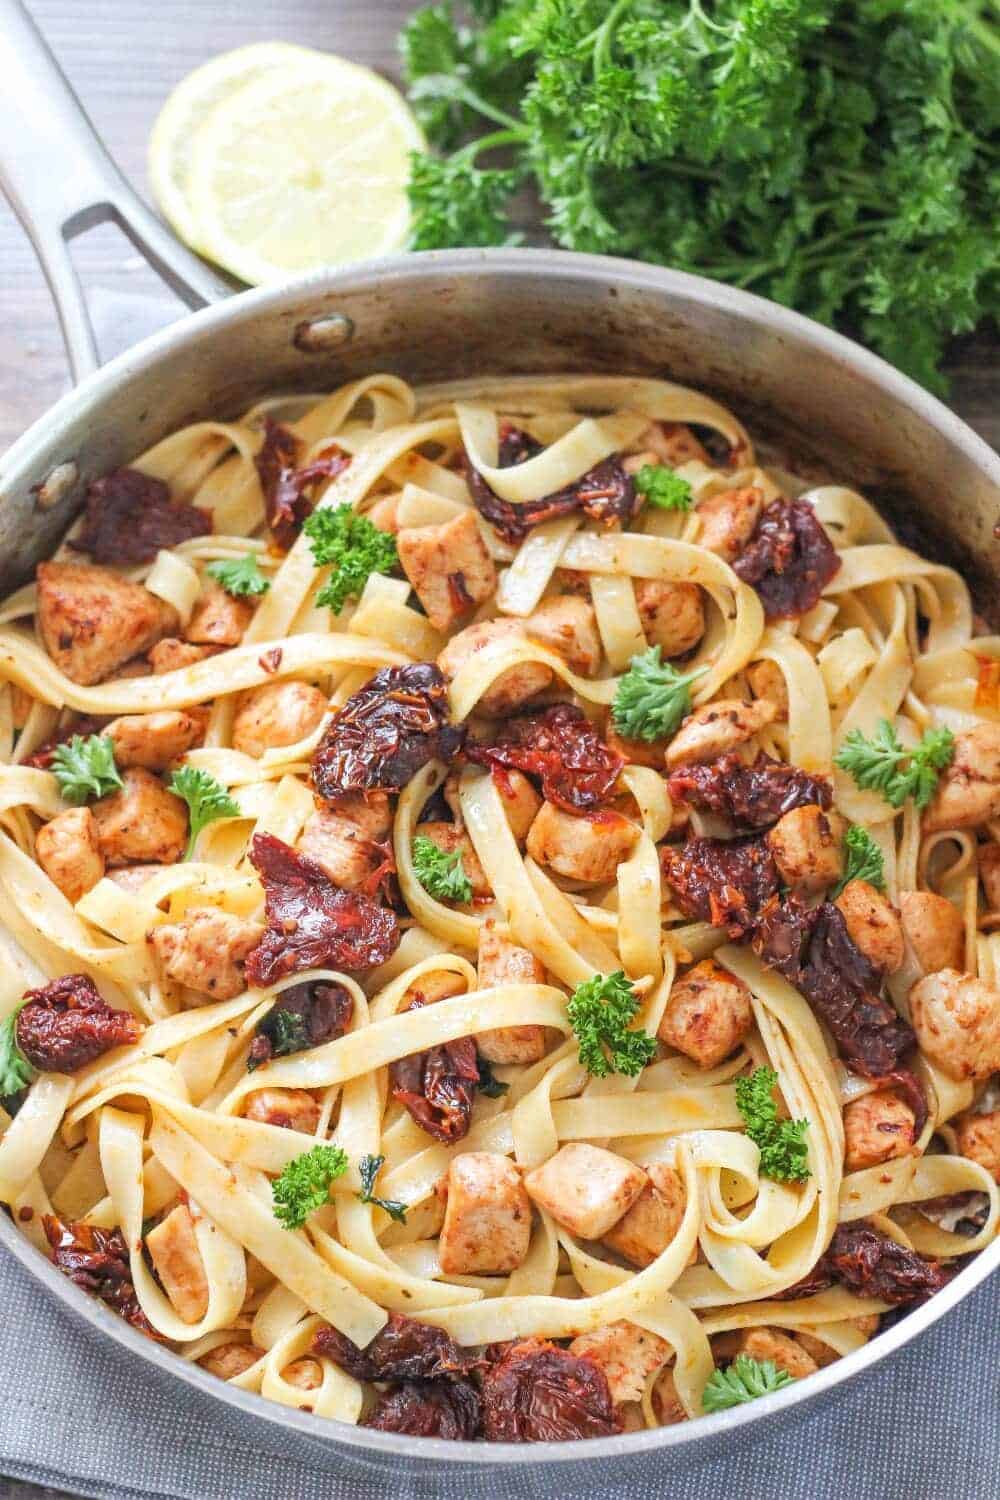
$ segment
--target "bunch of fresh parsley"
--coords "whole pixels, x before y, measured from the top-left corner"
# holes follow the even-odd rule
[[[945,726],[928,729],[914,748],[902,746],[893,724],[883,718],[869,740],[859,728],[849,731],[835,759],[835,765],[850,774],[859,788],[879,792],[892,807],[899,808],[911,797],[920,810],[927,806],[934,794],[941,771],[949,766],[955,754],[954,736]]]
[[[777,1080],[777,1073],[769,1067],[760,1067],[749,1076],[736,1079],[735,1089],[737,1106],[746,1126],[746,1134],[760,1149],[760,1174],[779,1181],[806,1181],[809,1177],[808,1152],[805,1137],[809,1122],[805,1120],[779,1120],[773,1093]]]
[[[655,1039],[644,1031],[630,1029],[639,1007],[638,998],[623,970],[608,975],[597,975],[577,987],[568,1004],[567,1014],[579,1044],[578,1059],[592,1076],[602,1078],[614,1073],[636,1077],[652,1059],[655,1052]]]
[[[628,671],[620,679],[612,707],[612,717],[615,728],[624,738],[649,742],[672,735],[691,709],[690,684],[709,669],[702,667],[689,674],[679,673],[671,663],[662,661],[660,646],[654,646],[632,658]]]
[[[852,880],[862,880],[880,890],[885,891],[884,858],[882,849],[867,830],[860,826],[852,824],[846,831],[843,841],[844,866],[842,876],[830,893],[830,898],[835,899]]]
[[[392,535],[381,531],[368,519],[354,511],[349,504],[333,508],[319,508],[306,519],[304,526],[316,566],[331,566],[332,571],[328,582],[317,596],[316,603],[339,614],[348,600],[359,597],[371,573],[389,574],[398,562],[396,543]]]
[[[1000,312],[1000,37],[993,0],[480,0],[471,0],[472,25],[461,25],[449,0],[419,8],[400,39],[410,96],[437,155],[415,155],[410,189],[415,249],[514,243],[510,200],[528,181],[545,205],[548,226],[558,243],[573,250],[623,255],[702,273],[786,303],[821,321],[842,323],[932,389],[944,386],[938,365],[945,338]]]
[[[64,800],[75,806],[80,806],[93,799],[99,799],[124,786],[115,758],[114,743],[110,737],[93,734],[87,737],[73,736],[69,742],[58,745],[53,753],[51,767]]]
[[[299,1229],[310,1216],[329,1201],[330,1187],[347,1171],[349,1163],[347,1153],[340,1147],[327,1144],[317,1144],[288,1163],[272,1183],[273,1213],[280,1223],[288,1229]],[[359,1201],[380,1207],[394,1220],[405,1224],[407,1206],[395,1200],[387,1200],[374,1195],[376,1180],[385,1160],[383,1156],[364,1155],[357,1164],[362,1187],[357,1196]]]
[[[740,1353],[725,1370],[716,1369],[704,1388],[703,1403],[706,1413],[721,1411],[772,1393],[792,1384],[792,1377],[770,1360],[760,1361]]]
[[[464,870],[461,851],[456,850],[449,853],[441,848],[425,835],[418,835],[413,839],[412,850],[413,868],[419,882],[428,893],[437,900],[450,900],[462,903],[470,902],[473,894],[472,886]]]
[[[187,803],[189,811],[189,837],[184,859],[192,859],[201,830],[212,822],[224,818],[239,817],[240,807],[223,785],[206,770],[185,766],[173,773],[167,788]]]

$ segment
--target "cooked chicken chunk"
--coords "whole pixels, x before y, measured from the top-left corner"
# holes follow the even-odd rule
[[[912,1109],[896,1093],[879,1091],[863,1096],[846,1106],[843,1113],[845,1140],[845,1168],[849,1171],[857,1171],[908,1155],[915,1143],[915,1117]]]
[[[133,657],[143,654],[164,636],[176,631],[179,621],[175,610],[139,585],[106,568],[67,562],[42,562],[37,567],[37,619],[44,647],[55,663],[70,679],[85,686],[100,683]]]
[[[569,1346],[571,1354],[592,1359],[603,1371],[607,1380],[612,1401],[616,1405],[626,1402],[641,1400],[649,1376],[671,1356],[671,1347],[665,1340],[627,1320],[619,1320],[575,1338]]]
[[[153,928],[147,938],[166,974],[174,981],[218,1000],[232,999],[246,989],[242,965],[248,954],[260,941],[265,928],[260,923],[225,912],[215,907],[192,907],[177,921]]]
[[[319,809],[307,819],[297,845],[300,852],[320,865],[338,887],[348,890],[358,890],[366,886],[386,863],[386,850],[370,839],[357,824],[325,809]]]
[[[696,584],[647,579],[634,581],[634,592],[642,628],[650,646],[660,646],[662,657],[671,658],[691,650],[702,638],[705,628],[705,615],[701,588]]]
[[[240,643],[254,613],[254,607],[249,599],[234,597],[212,578],[206,578],[190,619],[183,632],[185,641],[194,644],[227,647],[235,646]]]
[[[753,535],[764,504],[763,492],[755,487],[746,487],[722,492],[700,503],[696,513],[701,524],[697,543],[721,557],[726,563],[732,563],[742,552]]]
[[[687,425],[682,423],[653,421],[640,437],[637,444],[641,449],[651,451],[653,461],[674,469],[688,462],[697,461],[709,466],[712,462],[707,451]]]
[[[264,1355],[264,1351],[249,1343],[232,1342],[219,1345],[200,1358],[197,1364],[222,1380],[233,1380],[250,1368]]]
[[[1000,1183],[1000,1109],[984,1114],[969,1113],[961,1116],[955,1121],[957,1143],[960,1153],[984,1167]]]
[[[688,1420],[688,1414],[678,1394],[672,1368],[666,1368],[658,1378],[654,1387],[652,1400],[653,1408],[662,1426],[673,1425]]]
[[[400,562],[433,627],[440,631],[449,631],[472,609],[492,596],[496,589],[497,578],[495,566],[483,540],[473,512],[467,511],[444,524],[398,530],[397,541]]]
[[[463,870],[472,887],[473,897],[489,897],[492,892],[468,834],[454,825],[439,820],[418,824],[414,837],[427,837],[440,849],[449,854],[460,851]]]
[[[658,1030],[658,1036],[661,1041],[692,1059],[703,1069],[713,1068],[730,1056],[752,1028],[753,1020],[749,989],[739,978],[711,959],[700,962],[674,983]]]
[[[242,694],[233,720],[232,743],[234,748],[258,759],[266,750],[295,744],[309,735],[317,728],[327,709],[327,698],[316,686],[293,680],[267,683]]]
[[[874,966],[889,974],[896,972],[902,965],[904,954],[903,930],[899,915],[890,902],[873,886],[864,880],[851,880],[844,888],[834,903],[843,914],[851,940]]]
[[[843,863],[842,846],[845,822],[838,814],[825,812],[815,804],[794,809],[783,815],[767,835],[767,841],[783,882],[800,896],[818,895],[841,877]]]
[[[817,1371],[816,1363],[799,1343],[789,1335],[771,1327],[763,1326],[725,1334],[713,1340],[713,1353],[720,1362],[729,1362],[741,1353],[760,1362],[771,1360],[793,1379],[800,1379]]]
[[[113,741],[116,763],[121,768],[138,766],[154,771],[162,771],[202,739],[205,728],[204,713],[178,710],[164,710],[145,714],[129,715],[114,719],[102,732]]]
[[[614,880],[619,864],[629,857],[639,836],[639,829],[623,815],[608,809],[593,819],[568,813],[550,802],[545,801],[533,822],[527,838],[527,852],[534,859],[565,878],[592,885],[606,884]]]
[[[365,516],[378,530],[395,535],[399,532],[398,510],[401,497],[401,493],[395,493],[380,498],[365,512]]]
[[[602,1238],[631,1207],[642,1192],[648,1180],[645,1172],[633,1163],[603,1148],[577,1142],[566,1144],[545,1163],[527,1174],[523,1183],[531,1199],[579,1238],[593,1240]]]
[[[393,815],[388,793],[378,790],[373,790],[366,793],[353,793],[345,795],[325,804],[331,812],[355,825],[368,839],[379,842],[384,841],[391,835]]]
[[[506,769],[493,778],[509,824],[517,844],[522,847],[532,824],[542,804],[542,799],[526,776],[519,771]]]
[[[686,1209],[686,1194],[682,1177],[674,1168],[663,1163],[653,1163],[646,1168],[649,1181],[633,1205],[603,1238],[603,1243],[637,1267],[646,1268],[671,1244],[679,1229]],[[689,1257],[689,1264],[697,1258],[696,1246]]]
[[[491,921],[486,921],[480,929],[478,949],[478,981],[481,988],[513,983],[545,983],[545,967],[530,951],[516,944]],[[488,1062],[498,1064],[531,1063],[539,1060],[545,1053],[545,1028],[539,1025],[526,1024],[486,1030],[476,1036],[477,1049]]]
[[[486,1151],[461,1153],[452,1158],[447,1176],[447,1206],[439,1240],[439,1263],[445,1275],[476,1275],[509,1274],[523,1263],[529,1248],[532,1217],[531,1204],[516,1167],[503,1155]]]
[[[909,997],[912,1019],[919,1046],[946,1074],[955,1079],[983,1078],[1000,1069],[1000,991],[980,979],[951,968],[926,975],[911,988]]]
[[[935,795],[924,814],[923,826],[925,833],[948,829],[977,827],[1000,816],[1000,723],[984,723],[955,736],[954,759],[941,776]]]
[[[668,740],[663,738],[650,741],[624,738],[616,730],[613,715],[609,712],[603,730],[603,738],[610,749],[623,757],[627,764],[644,766],[662,773],[665,765],[665,756]]]
[[[494,680],[478,701],[476,711],[488,717],[505,717],[529,702],[550,686],[554,676],[550,668],[540,663],[527,662],[507,669]],[[471,625],[454,636],[438,656],[437,665],[450,682],[471,659],[496,642],[526,637],[523,622],[513,619],[498,619]]]
[[[931,892],[906,891],[900,894],[899,903],[903,932],[922,969],[927,973],[946,968],[962,969],[965,950],[965,929],[962,914],[952,902]]]
[[[593,677],[601,664],[602,650],[594,609],[591,604],[576,596],[562,596],[545,600],[524,622],[524,628],[528,636],[563,657],[567,664],[578,676]]]
[[[307,1391],[318,1389],[322,1383],[323,1375],[322,1368],[318,1361],[307,1357],[292,1362],[281,1371],[281,1378],[288,1384],[300,1389]]]
[[[837,1351],[817,1337],[800,1330],[794,1334],[794,1339],[819,1368],[823,1368],[835,1362],[839,1357]]]
[[[671,769],[684,764],[709,762],[747,742],[775,719],[775,707],[769,700],[760,699],[749,702],[738,699],[720,699],[702,706],[687,717],[669,745],[666,756],[667,766]]]
[[[154,675],[161,675],[191,666],[217,653],[217,648],[193,645],[174,637],[167,637],[154,645],[149,653],[149,660]]]
[[[169,791],[153,773],[142,768],[129,768],[123,774],[123,788],[95,802],[92,809],[96,821],[99,847],[110,867],[138,863],[172,864],[180,858],[186,844],[188,828],[188,811],[184,802]]]
[[[784,674],[776,663],[768,659],[763,659],[754,663],[747,668],[747,678],[755,699],[764,699],[772,703],[775,709],[775,717],[778,722],[787,722],[789,707],[789,696]]]
[[[98,844],[97,826],[92,811],[86,807],[78,807],[59,814],[38,830],[35,842],[35,855],[41,867],[68,900],[74,904],[104,876],[105,861]]]
[[[180,1319],[187,1324],[195,1324],[206,1314],[209,1300],[208,1281],[196,1238],[194,1221],[188,1207],[181,1203],[145,1236],[144,1242],[162,1285]]]
[[[300,1089],[264,1088],[248,1095],[244,1112],[247,1119],[295,1130],[305,1134],[313,1134],[319,1122],[320,1106],[308,1091]]]

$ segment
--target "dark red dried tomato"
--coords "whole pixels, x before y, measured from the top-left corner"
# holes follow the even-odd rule
[[[606,1377],[597,1363],[542,1340],[528,1339],[507,1345],[500,1357],[484,1374],[481,1388],[483,1431],[486,1440],[515,1442],[562,1441],[612,1435],[621,1431],[621,1423],[614,1410]]]
[[[141,1309],[131,1277],[128,1247],[120,1230],[101,1230],[82,1222],[64,1223],[54,1215],[43,1215],[42,1224],[52,1252],[52,1260],[76,1286],[105,1302],[133,1326],[154,1339],[160,1338]]]
[[[426,1380],[465,1375],[478,1367],[481,1361],[458,1345],[443,1330],[391,1311],[387,1322],[364,1350],[332,1326],[325,1326],[316,1333],[312,1348],[315,1353],[329,1357],[355,1379],[367,1381],[395,1381]]]
[[[580,509],[591,519],[609,525],[628,522],[638,510],[638,495],[633,477],[626,472],[616,455],[602,460],[572,485],[536,501],[515,504],[498,497],[466,455],[466,479],[477,509],[505,540],[513,544],[518,544],[532,527]],[[499,468],[517,466],[543,450],[528,434],[509,424],[504,424],[500,431]]]
[[[813,777],[798,768],[776,760],[761,751],[753,765],[747,766],[734,754],[727,754],[710,763],[685,766],[671,774],[667,783],[672,799],[721,814],[748,830],[769,827],[791,810],[808,805],[829,809],[832,802],[832,790],[827,779]]]
[[[81,716],[73,719],[70,724],[44,743],[30,756],[25,758],[22,764],[31,768],[50,769],[56,749],[61,745],[69,743],[76,735],[85,738],[101,731],[108,720],[89,716]]]
[[[480,1079],[477,1051],[473,1037],[464,1037],[394,1061],[389,1066],[389,1079],[392,1096],[404,1106],[418,1125],[434,1138],[445,1143],[453,1143],[463,1138],[470,1128],[472,1108]],[[409,1008],[414,1009],[422,1002],[415,1000]]]
[[[248,1071],[253,1071],[276,1056],[284,1056],[321,1045],[344,1035],[353,1016],[354,1001],[347,988],[335,982],[316,981],[297,984],[287,988],[280,993],[273,1008],[258,1024],[249,1051],[247,1065]]]
[[[497,739],[489,743],[466,743],[466,754],[469,760],[493,769],[515,769],[540,778],[544,798],[571,812],[580,813],[596,807],[613,795],[625,759],[607,745],[579,708],[562,702],[551,707],[541,714],[515,718],[501,730]]]
[[[266,520],[276,544],[285,551],[291,547],[313,507],[307,492],[321,479],[335,477],[349,467],[352,458],[338,448],[302,467],[296,467],[299,444],[294,434],[285,426],[269,417],[264,417],[264,443],[254,459],[264,496]]]
[[[80,533],[69,541],[71,549],[89,554],[97,564],[133,565],[153,560],[160,549],[168,549],[194,537],[211,534],[213,527],[212,514],[205,509],[171,501],[169,487],[163,482],[131,468],[121,468],[91,482],[87,490],[85,517]]]
[[[777,970],[804,995],[830,1031],[845,1062],[853,1070],[873,1079],[899,1072],[902,1057],[916,1045],[913,1030],[879,994],[883,975],[853,943],[841,910],[827,901],[809,910],[794,896],[782,902],[776,899],[762,912],[752,944],[763,961]]]
[[[817,603],[825,587],[841,568],[841,560],[812,507],[806,501],[778,499],[766,508],[760,518],[753,536],[733,567],[739,578],[753,586],[760,597],[767,619],[802,615]]]
[[[726,928],[731,939],[745,938],[753,931],[760,912],[779,889],[778,871],[765,840],[759,836],[722,840],[690,836],[682,847],[661,846],[661,864],[664,878],[672,890],[676,903],[686,916]]]
[[[263,939],[246,959],[245,975],[250,985],[267,986],[299,970],[328,966],[350,972],[364,971],[387,961],[401,941],[396,915],[364,895],[336,888],[323,868],[271,834],[255,834],[249,855],[264,884],[267,926]]]
[[[380,1394],[374,1407],[360,1425],[379,1431],[401,1433],[418,1437],[434,1437],[457,1441],[474,1439],[479,1435],[481,1418],[479,1394],[469,1381],[419,1381],[405,1383]]]
[[[436,758],[449,763],[461,748],[465,734],[465,726],[450,724],[446,682],[439,669],[429,662],[381,669],[335,714],[312,758],[313,782],[320,796],[331,801],[348,793],[379,788],[390,791],[400,791],[426,763]]]
[[[137,1041],[144,1028],[132,1014],[107,1006],[89,976],[71,973],[40,988],[26,992],[26,1003],[19,1011],[15,1025],[17,1044],[31,1065],[41,1072],[72,1073],[111,1050]]]
[[[863,1220],[839,1224],[825,1253],[807,1277],[783,1294],[785,1301],[815,1294],[838,1282],[859,1296],[886,1301],[894,1305],[923,1301],[942,1289],[950,1279],[950,1273],[938,1263],[902,1246]]]

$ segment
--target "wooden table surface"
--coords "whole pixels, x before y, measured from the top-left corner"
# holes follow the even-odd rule
[[[395,39],[402,19],[413,7],[412,0],[210,0],[102,0],[101,5],[83,5],[80,0],[28,0],[28,5],[117,162],[140,190],[146,193],[145,152],[150,127],[167,92],[184,75],[212,54],[251,42],[278,38],[338,51],[395,76]],[[0,452],[69,386],[59,330],[47,290],[26,237],[5,202],[0,205]],[[954,408],[1000,449],[1000,341],[989,331],[956,342],[949,357]],[[88,289],[155,294],[160,285],[117,231],[105,226],[75,243],[76,262]],[[0,1478],[0,1500],[22,1500],[54,1493]]]

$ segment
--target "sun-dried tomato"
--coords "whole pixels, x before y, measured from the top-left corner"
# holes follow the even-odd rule
[[[827,779],[813,777],[793,766],[776,760],[761,751],[752,765],[746,765],[734,754],[727,754],[709,763],[684,766],[669,777],[668,788],[672,799],[721,814],[746,829],[760,829],[771,826],[789,811],[808,805],[816,805],[825,810],[832,805],[832,789]]]
[[[323,868],[271,834],[255,834],[249,855],[264,884],[267,928],[260,944],[247,956],[245,972],[249,984],[265,986],[303,969],[328,967],[351,972],[365,971],[386,961],[395,952],[401,938],[395,913],[360,893],[337,889]]]
[[[210,534],[213,529],[212,514],[204,509],[172,501],[167,483],[132,468],[121,468],[91,482],[87,490],[84,522],[78,535],[69,541],[70,548],[89,554],[97,564],[133,565],[153,560],[160,549],[168,549],[194,537]]]
[[[839,1224],[827,1250],[807,1277],[783,1294],[783,1301],[814,1295],[839,1282],[857,1295],[900,1305],[925,1300],[946,1286],[951,1274],[937,1262],[901,1245],[863,1220]]]
[[[470,1128],[472,1108],[480,1079],[477,1050],[473,1037],[464,1037],[394,1061],[389,1066],[389,1079],[392,1096],[404,1106],[418,1125],[434,1138],[445,1143],[453,1143],[463,1138]],[[422,1002],[416,999],[409,1008],[414,1010]]]
[[[250,1072],[277,1056],[284,1056],[321,1045],[344,1035],[353,1016],[354,1000],[348,990],[340,983],[325,981],[308,981],[288,987],[280,993],[273,1008],[258,1024],[249,1050],[247,1066]]]
[[[755,836],[726,840],[690,836],[681,847],[666,845],[661,848],[661,864],[664,877],[681,911],[689,917],[726,928],[728,935],[735,940],[747,937],[754,929],[760,912],[779,889],[779,874],[765,839]]]
[[[639,499],[634,480],[625,470],[617,455],[602,460],[572,485],[538,500],[516,504],[500,498],[466,456],[466,479],[477,509],[505,540],[516,545],[525,537],[530,529],[544,522],[581,510],[592,520],[609,525],[627,522],[636,514]],[[501,427],[498,466],[504,468],[515,466],[537,455],[543,449],[527,434],[508,423]]]
[[[802,615],[817,603],[825,587],[841,568],[841,559],[812,508],[806,501],[778,499],[765,509],[747,546],[733,565],[737,576],[754,587],[761,599],[767,619]]]
[[[387,1322],[364,1350],[333,1326],[326,1326],[318,1330],[313,1341],[313,1352],[330,1358],[355,1379],[367,1381],[396,1381],[427,1380],[466,1375],[482,1362],[456,1343],[443,1330],[391,1311]]]
[[[481,1418],[479,1393],[469,1381],[419,1381],[405,1383],[380,1394],[373,1409],[360,1425],[379,1431],[400,1433],[418,1437],[433,1437],[457,1441],[474,1439],[479,1435]]]
[[[483,1430],[486,1440],[518,1442],[561,1441],[612,1435],[621,1431],[621,1423],[614,1410],[606,1376],[596,1362],[539,1339],[529,1339],[509,1344],[483,1376],[481,1389]]]
[[[466,743],[466,754],[469,760],[494,769],[514,769],[540,778],[544,798],[571,812],[578,813],[594,809],[613,794],[625,759],[607,745],[579,708],[562,702],[539,714],[515,718],[501,730],[496,740],[485,743]]]
[[[105,1302],[133,1326],[154,1339],[159,1337],[148,1320],[138,1300],[131,1277],[128,1248],[120,1229],[102,1230],[81,1222],[64,1223],[53,1215],[43,1215],[42,1224],[52,1252],[52,1260],[76,1286]]]
[[[852,941],[842,912],[829,901],[810,909],[793,896],[783,901],[773,900],[762,914],[752,944],[764,962],[776,969],[803,994],[830,1031],[845,1062],[853,1070],[871,1078],[884,1078],[899,1071],[902,1057],[915,1046],[914,1032],[879,993],[883,975]]]
[[[269,417],[264,418],[264,442],[254,460],[265,500],[266,519],[276,545],[283,550],[289,550],[313,508],[308,492],[320,479],[335,477],[349,467],[352,458],[337,447],[307,465],[296,467],[299,444],[294,434],[285,426]]]
[[[137,1041],[143,1030],[141,1023],[130,1013],[107,1006],[89,976],[71,973],[40,988],[26,992],[26,1002],[18,1014],[15,1027],[18,1046],[31,1065],[42,1072],[72,1073],[111,1050]]]
[[[449,763],[461,748],[465,734],[464,726],[450,723],[446,682],[440,670],[431,662],[381,669],[335,714],[312,758],[313,782],[320,796],[332,801],[348,793],[378,788],[389,791],[400,791],[424,765],[435,758]]]
[[[90,716],[77,716],[67,726],[41,745],[34,753],[22,762],[24,766],[41,769],[50,769],[56,749],[61,745],[69,743],[76,735],[85,738],[101,731],[107,720]]]

